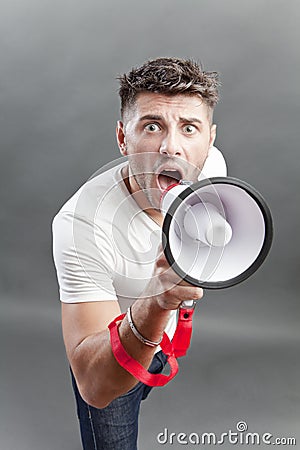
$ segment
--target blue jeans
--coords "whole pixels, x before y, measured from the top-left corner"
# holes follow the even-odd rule
[[[71,371],[73,389],[75,394],[77,409],[77,413],[80,425],[81,439],[84,450],[137,450],[138,423],[138,419],[141,401],[146,399],[152,388],[140,382],[128,392],[114,400],[106,407],[102,409],[98,409],[87,404],[82,398],[78,390],[73,374]],[[166,363],[166,356],[160,351],[154,357],[149,370],[152,373],[160,373]]]

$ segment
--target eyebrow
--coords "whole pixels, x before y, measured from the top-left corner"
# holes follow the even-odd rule
[[[180,122],[188,123],[192,123],[194,122],[202,124],[204,122],[198,118],[194,117],[189,117],[183,118],[185,117],[181,117],[179,118]]]
[[[159,121],[164,119],[163,118],[161,115],[150,114],[149,114],[142,116],[139,120],[139,121],[148,120],[155,120]]]
[[[152,114],[148,114],[143,116],[139,119],[139,121],[150,120],[162,121],[164,120],[162,116],[160,115]],[[183,123],[192,123],[197,122],[195,123],[203,124],[203,121],[198,118],[194,117],[179,117],[179,121]]]

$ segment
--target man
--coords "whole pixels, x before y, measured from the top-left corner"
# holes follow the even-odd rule
[[[184,300],[200,300],[204,292],[201,288],[192,286],[181,280],[169,266],[160,247],[163,217],[160,208],[160,196],[169,185],[180,179],[196,181],[215,141],[217,127],[213,123],[213,109],[218,99],[218,78],[216,72],[204,72],[194,61],[171,58],[157,58],[120,77],[121,117],[116,132],[119,150],[129,160],[92,178],[65,204],[54,220],[54,256],[60,287],[63,332],[67,355],[70,364],[84,449],[136,450],[138,414],[141,400],[148,395],[150,388],[139,381],[118,363],[112,349],[108,325],[130,306],[130,311],[119,324],[118,333],[121,344],[131,358],[153,373],[161,372],[167,359],[158,347],[165,330],[171,340],[176,328],[176,312]]]

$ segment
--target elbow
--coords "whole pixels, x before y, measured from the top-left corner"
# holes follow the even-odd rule
[[[103,409],[107,407],[112,402],[110,401],[103,401],[103,399],[98,399],[91,397],[82,398],[84,399],[84,400],[88,405],[93,407],[97,409]]]
[[[99,409],[103,409],[109,405],[114,398],[112,393],[110,384],[106,381],[109,377],[95,377],[95,375],[89,373],[87,367],[82,368],[82,365],[78,364],[78,362],[70,359],[70,364],[73,377],[74,388],[75,392],[75,396],[79,396],[84,402],[93,407]]]
[[[82,386],[78,385],[78,390],[81,397],[88,405],[98,409],[103,409],[107,407],[111,403],[114,398],[111,396],[106,392],[105,393],[98,390],[96,391],[90,386]]]
[[[80,365],[77,360],[73,359],[72,364],[70,363],[74,377],[75,385],[77,387],[78,393],[84,402],[93,407],[99,409],[103,409],[110,405],[112,401],[126,393],[137,384],[137,380],[133,378],[128,380],[128,376],[124,381],[123,377],[110,371],[103,370],[99,375],[99,369],[96,374],[93,366],[84,365],[81,361]]]
[[[99,409],[103,409],[110,405],[111,402],[122,395],[127,392],[127,389],[124,390],[106,383],[100,384],[96,382],[96,383],[90,380],[88,382],[86,379],[81,382],[80,383],[77,378],[76,383],[79,395],[80,395],[84,402],[93,407]]]

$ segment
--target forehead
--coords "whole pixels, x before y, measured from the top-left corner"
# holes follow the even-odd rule
[[[166,116],[171,115],[185,117],[197,117],[202,120],[208,120],[209,116],[209,109],[201,97],[197,95],[186,95],[182,94],[174,95],[167,95],[158,93],[144,92],[138,94],[134,104],[128,110],[128,119],[139,118],[145,115],[157,115]]]

